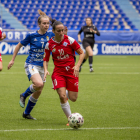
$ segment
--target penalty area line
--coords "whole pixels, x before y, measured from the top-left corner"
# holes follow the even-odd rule
[[[79,128],[79,130],[136,130],[140,129],[140,127],[100,127],[102,128],[98,127],[96,128]],[[72,128],[61,128],[59,129],[17,129],[13,130],[15,129],[11,130],[0,130],[0,132],[11,132],[16,131],[14,132],[25,131],[57,131],[68,130],[72,130]]]

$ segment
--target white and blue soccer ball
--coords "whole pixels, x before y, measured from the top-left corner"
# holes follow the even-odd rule
[[[78,113],[72,113],[68,118],[68,122],[70,127],[77,129],[81,127],[84,123],[84,119],[82,115]]]

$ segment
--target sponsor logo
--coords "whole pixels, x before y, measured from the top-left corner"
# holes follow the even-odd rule
[[[93,50],[93,55],[97,55],[98,53],[98,44],[95,44]]]
[[[65,67],[67,71],[71,68],[68,66],[66,67]]]
[[[14,51],[16,47],[17,43],[10,43],[4,42],[0,42],[0,50],[1,54],[13,54]],[[26,46],[21,47],[18,53],[19,54],[28,54],[29,52],[30,46],[28,45]]]
[[[135,44],[131,45],[133,44],[128,45],[116,44],[112,45],[108,44],[102,44],[101,46],[102,54],[140,54],[140,48],[139,44]]]
[[[78,82],[77,81],[74,85],[74,86],[78,86]]]
[[[43,61],[43,59],[34,59],[34,61]]]
[[[86,34],[86,37],[93,37],[93,34]]]
[[[35,49],[32,51],[37,52],[44,52],[44,49]]]
[[[37,41],[36,37],[34,40],[35,41]]]
[[[61,59],[61,60],[69,58],[69,55],[67,54],[63,56],[57,56],[57,59]]]
[[[42,41],[45,41],[43,40],[45,39],[41,38]]]

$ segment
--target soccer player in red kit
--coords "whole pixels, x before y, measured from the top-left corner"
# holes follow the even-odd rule
[[[71,116],[70,104],[69,106],[68,99],[69,99],[74,102],[77,100],[78,94],[78,84],[79,68],[84,58],[84,53],[79,44],[72,38],[66,35],[64,35],[64,25],[60,22],[55,20],[52,26],[53,29],[51,30],[54,32],[55,36],[51,38],[47,44],[46,44],[45,48],[44,63],[43,63],[45,75],[44,73],[44,79],[46,79],[47,73],[49,76],[48,67],[48,63],[51,51],[55,67],[52,75],[53,89],[56,89],[59,96],[60,100],[61,107],[67,118],[70,114]],[[80,55],[77,63],[75,66],[74,54],[75,56],[75,51]]]
[[[4,32],[2,35],[2,28],[0,28],[0,41],[1,41],[6,38],[6,34]],[[0,70],[1,72],[3,68],[2,61],[1,52],[0,54]]]

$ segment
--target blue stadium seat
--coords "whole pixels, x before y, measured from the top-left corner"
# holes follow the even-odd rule
[[[118,14],[115,14],[113,15],[115,19],[116,18],[118,17]]]
[[[30,28],[35,28],[36,26],[33,27],[35,24],[36,19],[40,16],[37,12],[38,9],[40,9],[53,18],[57,18],[61,21],[68,24],[69,26],[67,27],[79,28],[79,26],[85,25],[85,19],[86,17],[90,17],[92,18],[94,23],[101,29],[110,29],[108,28],[116,29],[116,27],[112,24],[117,20],[119,24],[119,26],[123,26],[123,24],[122,17],[128,24],[128,25],[134,29],[133,24],[128,21],[130,21],[129,19],[122,10],[115,0],[98,0],[99,4],[100,10],[95,9],[96,1],[96,0],[46,0],[30,0],[32,1],[26,0],[12,0],[12,3],[11,0],[1,0],[2,3],[8,8],[10,12],[22,22],[26,25],[32,25],[27,27]],[[114,13],[114,9],[112,9],[112,3],[118,11],[121,16],[119,19],[117,14]],[[105,2],[110,11],[109,15],[105,13],[104,2]],[[140,6],[136,5],[137,10]],[[137,0],[131,0],[132,2],[135,1],[139,1]],[[72,24],[76,24],[73,27]],[[75,23],[72,22],[76,21],[75,22]]]
[[[9,11],[12,13],[17,11],[13,8],[9,8]]]
[[[5,24],[5,28],[8,29],[10,29],[10,24]]]
[[[68,2],[68,5],[73,5],[74,3],[74,2],[70,0],[66,1]]]
[[[10,8],[10,5],[7,3],[6,3],[3,5],[7,8]]]

